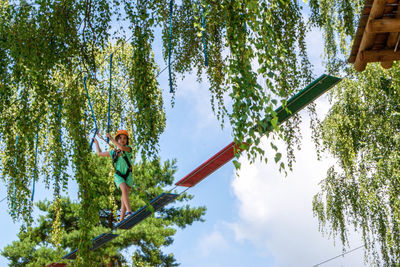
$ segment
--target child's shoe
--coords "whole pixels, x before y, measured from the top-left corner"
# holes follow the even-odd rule
[[[132,211],[128,212],[126,212],[125,217],[126,218],[131,217],[129,216],[133,215],[134,212]]]

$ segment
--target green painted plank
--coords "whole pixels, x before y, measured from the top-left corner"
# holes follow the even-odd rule
[[[327,74],[323,74],[318,78],[311,83],[306,87],[290,98],[287,102],[286,109],[281,106],[274,111],[277,113],[278,122],[277,123],[278,125],[284,122],[288,119],[294,114],[298,112],[317,98],[326,92],[331,88],[340,82],[343,78],[338,78]],[[257,126],[258,127],[262,129],[257,131],[265,133],[273,130],[270,122],[270,117],[268,117],[263,120],[264,123],[267,122],[266,124]],[[256,127],[252,128],[256,131],[257,125]]]
[[[288,100],[287,105],[287,109],[291,111],[292,114],[288,113],[282,106],[277,109],[279,123],[281,123],[288,119],[291,115],[296,113],[309,104],[321,95],[323,94],[342,80],[343,79],[335,77],[329,75],[323,74],[318,78],[310,84]]]

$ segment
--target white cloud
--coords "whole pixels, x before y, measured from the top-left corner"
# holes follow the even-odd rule
[[[198,244],[199,250],[204,258],[208,256],[212,253],[217,253],[222,251],[226,251],[228,248],[228,244],[221,232],[214,230],[213,232],[204,236],[200,239]]]
[[[219,266],[219,259],[224,258],[229,254],[244,258],[249,262],[249,266],[254,266],[255,259],[250,257],[256,256],[260,261],[274,257],[274,263],[267,263],[258,266],[311,266],[342,253],[340,240],[334,248],[334,241],[323,236],[318,230],[318,222],[312,213],[312,197],[319,189],[318,182],[325,177],[327,168],[334,162],[331,158],[320,162],[316,160],[314,145],[310,139],[309,121],[303,117],[304,121],[301,126],[303,138],[303,149],[296,154],[297,162],[294,166],[294,171],[286,177],[276,169],[273,163],[273,154],[269,154],[270,161],[268,165],[258,162],[251,165],[246,159],[241,158],[242,167],[239,178],[233,178],[230,189],[237,200],[236,207],[231,207],[237,210],[237,218],[226,218],[225,228],[221,228],[221,221],[209,225],[209,234],[204,235],[197,239],[196,244],[191,250],[185,245],[185,266]],[[192,115],[191,135],[206,135],[218,123],[211,109],[208,86],[206,83],[198,85],[195,75],[188,75],[184,80],[178,82],[177,105],[185,103],[191,107],[183,109],[186,117]],[[309,54],[317,77],[322,71],[322,63],[323,43],[320,30],[313,29],[307,36],[307,45]],[[344,256],[322,266],[362,266],[362,249]],[[329,110],[329,104],[326,96],[319,99],[318,113],[324,115]],[[353,235],[350,244],[351,249],[361,244],[359,236]],[[243,266],[238,262],[224,266]],[[189,240],[193,240],[193,233],[188,232]],[[269,147],[268,141],[263,139],[265,147]],[[280,145],[280,151],[285,150]]]
[[[248,241],[263,255],[274,256],[276,266],[310,266],[341,253],[341,244],[338,239],[336,248],[333,241],[323,236],[318,230],[318,220],[313,217],[312,206],[312,198],[319,190],[318,183],[325,177],[327,168],[335,163],[333,159],[327,158],[322,161],[317,160],[314,147],[310,136],[309,121],[304,121],[301,126],[303,137],[302,150],[297,153],[294,169],[286,178],[274,163],[267,164],[259,162],[252,164],[245,157],[239,158],[242,166],[238,176],[233,179],[231,185],[233,193],[237,198],[237,206],[239,219],[229,223],[237,241]],[[346,256],[323,266],[336,266],[342,261],[343,266],[363,266],[362,259],[362,249],[359,257]],[[358,236],[354,236],[354,240],[349,244],[353,247],[359,246],[361,242]],[[262,145],[268,150],[269,142],[265,138]],[[284,151],[284,146],[280,144],[280,151]],[[268,152],[269,157],[273,159],[273,154]],[[326,105],[326,100],[320,101]],[[328,109],[325,105],[324,112]]]

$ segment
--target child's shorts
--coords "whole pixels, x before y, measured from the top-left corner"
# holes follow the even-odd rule
[[[133,178],[132,173],[130,173],[126,180],[119,176],[120,175],[115,174],[114,179],[115,184],[118,189],[120,189],[120,184],[122,183],[126,183],[131,189],[133,185]]]

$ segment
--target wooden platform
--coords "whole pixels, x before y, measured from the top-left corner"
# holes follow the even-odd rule
[[[400,46],[399,42],[400,22],[400,12],[398,12],[399,0],[366,0],[364,6],[359,22],[350,57],[349,58],[349,62],[354,64],[356,70],[361,72],[365,70],[367,63],[374,62],[381,62],[381,65],[385,68],[389,68],[393,65],[393,61],[400,60]]]

